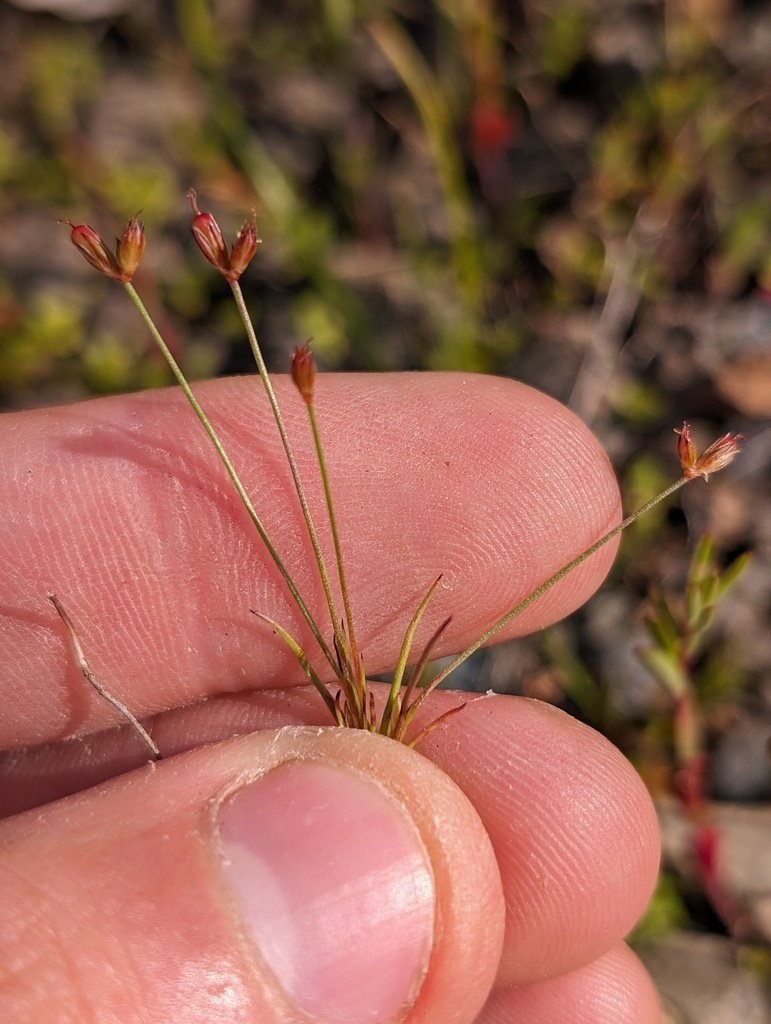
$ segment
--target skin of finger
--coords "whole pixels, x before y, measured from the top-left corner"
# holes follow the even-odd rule
[[[34,744],[106,727],[113,713],[85,687],[47,593],[56,592],[73,618],[95,675],[140,717],[209,695],[302,681],[302,671],[281,643],[249,609],[270,615],[307,645],[310,637],[199,425],[177,391],[165,391],[4,416],[0,423],[6,453],[0,472],[0,497],[9,527],[0,534],[0,694],[5,712],[0,723],[0,746]],[[368,671],[382,671],[392,663],[406,625],[431,581],[442,575],[425,621],[425,639],[448,614],[454,616],[441,649],[456,650],[619,519],[618,492],[610,466],[596,440],[576,418],[552,399],[512,381],[475,376],[422,374],[322,377],[318,384],[318,415],[326,446],[358,632]],[[311,553],[284,461],[257,382],[243,378],[206,384],[198,389],[298,586],[323,623],[328,622]],[[517,619],[505,636],[543,627],[581,604],[603,579],[615,551],[610,544]],[[324,507],[301,401],[282,378],[277,383],[312,509]],[[324,550],[331,550],[323,515],[318,526]]]
[[[596,960],[567,974],[547,981],[518,987],[496,988],[474,1024],[520,1024],[524,1021],[536,1021],[540,1024],[661,1024],[661,1010],[656,992],[649,976],[637,957],[625,946],[619,946]]]
[[[644,785],[625,758],[604,737],[555,708],[537,701],[489,696],[470,701],[464,709],[428,736],[419,749],[453,778],[475,806],[490,836],[500,869],[506,900],[506,938],[499,976],[499,983],[508,986],[562,974],[604,954],[622,940],[643,913],[657,880],[661,841],[655,811]]]
[[[425,845],[435,878],[437,907],[435,940],[424,982],[407,1020],[411,1024],[472,1022],[485,1000],[496,972],[503,932],[503,898],[490,844],[476,814],[462,793],[432,764],[400,744],[370,734],[329,729],[288,728],[205,747],[136,772],[35,813],[8,819],[1,828],[4,903],[0,909],[3,977],[0,981],[5,1020],[65,1023],[86,1020],[221,1022],[249,1020],[261,1024],[293,1018],[280,991],[249,942],[203,831],[211,829],[215,806],[238,786],[280,763],[309,758],[351,767],[374,780],[407,809]]]
[[[427,736],[420,751],[441,766],[471,799],[493,842],[504,886],[507,926],[499,980],[505,986],[565,973],[615,947],[644,910],[656,878],[659,854],[658,828],[650,799],[626,760],[603,737],[564,714],[537,702],[504,696],[477,696],[436,691],[419,726],[454,707],[466,706]],[[219,698],[169,713],[152,730],[167,754],[249,729],[276,728],[291,722],[322,723],[326,716],[320,700],[310,688]],[[29,777],[30,797],[40,779],[47,776],[59,784],[71,770],[70,785],[93,783],[99,751],[94,738],[32,755],[27,777],[20,765],[5,791],[18,791]],[[116,731],[108,737],[117,745],[111,752],[107,736],[102,770],[108,772],[127,767],[128,747],[138,759],[136,738]],[[71,747],[83,746],[83,758],[78,762]]]

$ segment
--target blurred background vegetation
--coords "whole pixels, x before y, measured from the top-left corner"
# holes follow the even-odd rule
[[[688,668],[705,750],[711,754],[708,796],[760,802],[771,797],[767,743],[771,725],[771,498],[768,469],[771,435],[771,7],[751,0],[519,0],[291,0],[274,6],[245,0],[19,0],[0,4],[0,401],[9,410],[166,383],[166,372],[119,289],[93,273],[73,251],[57,217],[86,221],[110,239],[140,209],[150,242],[137,283],[193,378],[250,370],[251,363],[226,286],[190,245],[187,188],[233,232],[254,206],[264,245],[243,283],[272,369],[283,370],[292,347],[309,337],[324,368],[369,370],[434,369],[488,372],[519,377],[567,403],[597,432],[617,468],[630,507],[675,473],[673,428],[687,417],[702,441],[735,429],[752,440],[741,461],[708,485],[693,485],[679,507],[655,513],[630,532],[609,585],[585,610],[540,638],[495,649],[474,662],[462,681],[469,688],[507,690],[551,699],[601,728],[632,757],[656,793],[674,789],[678,769],[673,698],[635,653],[645,642],[645,598],[652,581],[677,606],[697,537],[710,532],[715,573],[749,549],[755,555],[720,602],[706,643]],[[659,906],[665,920],[714,925],[670,887]]]

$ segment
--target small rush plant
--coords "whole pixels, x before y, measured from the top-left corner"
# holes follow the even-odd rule
[[[308,651],[279,623],[256,611],[293,653],[329,711],[332,722],[341,727],[364,729],[413,745],[460,707],[438,716],[420,729],[413,728],[413,719],[436,687],[470,656],[547,591],[646,512],[693,479],[704,478],[728,465],[738,453],[742,436],[728,433],[713,442],[701,455],[696,451],[688,422],[678,429],[677,447],[682,473],[679,478],[584,549],[486,628],[479,637],[429,679],[428,667],[437,643],[451,621],[445,618],[418,652],[413,651],[414,637],[441,577],[430,582],[407,626],[384,704],[376,703],[366,675],[364,655],[357,642],[342,549],[324,451],[314,406],[317,368],[308,343],[295,348],[291,361],[291,376],[305,406],[324,494],[324,510],[332,540],[331,564],[320,543],[314,511],[310,508],[294,451],[239,281],[260,246],[254,213],[246,220],[229,248],[214,216],[199,209],[194,190],[187,193],[193,210],[192,235],[205,258],[222,274],[230,286],[282,444],[309,537],[327,606],[328,624],[322,627],[287,569],[220,438],[132,282],[146,245],[145,229],[136,215],[131,218],[112,251],[90,226],[63,221],[71,230],[71,241],[94,269],[121,284],[149,331],[210,440],[261,539],[309,629],[326,666],[322,673],[313,667]],[[74,626],[58,596],[49,596],[69,633],[79,667],[90,685],[133,727],[155,760],[162,756],[158,746],[134,714],[93,676]]]

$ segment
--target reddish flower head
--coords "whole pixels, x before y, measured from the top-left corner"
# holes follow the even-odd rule
[[[257,237],[256,226],[256,213],[252,211],[250,218],[243,224],[236,238],[231,250],[230,259],[231,274],[236,281],[246,269],[253,258],[262,241]]]
[[[315,361],[308,342],[295,348],[291,357],[291,375],[294,383],[307,405],[311,404],[313,400],[314,386],[316,371]]]
[[[231,283],[238,280],[251,261],[260,243],[257,237],[254,212],[249,220],[244,223],[229,254],[220,226],[212,214],[198,210],[196,191],[192,189],[187,193],[195,216],[191,228],[194,238],[205,258]]]
[[[105,276],[122,283],[128,283],[132,278],[140,262],[145,246],[145,235],[144,228],[135,215],[128,223],[120,239],[117,240],[117,256],[110,251],[99,234],[87,225],[74,225],[68,220],[59,221],[71,228],[71,241],[91,266]]]
[[[192,188],[187,195],[195,215],[191,226],[191,230],[195,240],[206,259],[221,272],[227,275],[230,270],[230,264],[229,257],[221,230],[215,218],[210,213],[203,213],[198,209],[196,192]]]
[[[729,465],[737,455],[744,439],[742,435],[727,433],[715,441],[699,456],[692,438],[689,422],[684,422],[681,429],[674,429],[678,436],[677,449],[684,477],[688,480],[703,477],[706,481],[711,473],[717,472]]]

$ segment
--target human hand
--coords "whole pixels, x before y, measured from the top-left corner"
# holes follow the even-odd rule
[[[0,662],[3,810],[34,809],[1,822],[0,1017],[17,1022],[312,1021],[334,1024],[388,1021],[569,1024],[652,1024],[660,1019],[650,982],[621,939],[644,908],[656,876],[659,845],[654,814],[642,785],[621,755],[597,734],[546,705],[509,697],[476,697],[423,740],[418,754],[382,737],[333,728],[318,730],[328,714],[283,646],[248,609],[261,610],[306,640],[299,620],[194,419],[174,391],[5,416],[0,492],[6,525],[0,536]],[[406,623],[430,581],[442,572],[427,629],[453,613],[444,648],[457,650],[614,522],[619,501],[610,466],[592,437],[556,403],[513,382],[457,375],[327,376],[320,381],[317,396],[362,648],[371,674],[392,665]],[[253,380],[215,381],[199,390],[291,570],[314,609],[323,603],[283,462]],[[150,726],[167,760],[150,766],[131,731],[112,728],[115,713],[88,690],[45,595],[55,590],[74,619],[96,676]],[[602,580],[613,555],[609,545],[515,620],[507,636],[539,628],[580,605]],[[285,408],[293,438],[304,438],[302,412],[287,393]],[[301,461],[314,510],[322,500],[310,454]],[[434,717],[462,699],[439,691],[428,704]]]

